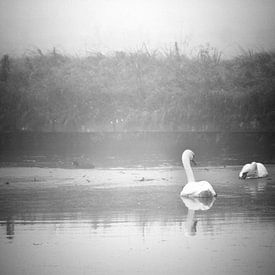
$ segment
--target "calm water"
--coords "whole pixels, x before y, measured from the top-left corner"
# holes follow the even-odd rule
[[[216,168],[202,168],[195,170],[196,179],[205,179],[211,182],[219,196],[214,200],[181,200],[179,194],[185,179],[183,169],[151,170],[117,171],[121,176],[121,184],[117,177],[114,184],[107,184],[98,173],[84,184],[78,184],[65,174],[67,181],[51,182],[46,177],[36,182],[30,182],[19,177],[9,184],[0,183],[0,274],[172,274],[274,274],[275,270],[275,166],[268,166],[269,178],[242,181],[237,178],[240,167]],[[128,173],[145,180],[135,181],[129,176],[128,184],[123,177]],[[113,172],[107,170],[102,172],[112,182]]]

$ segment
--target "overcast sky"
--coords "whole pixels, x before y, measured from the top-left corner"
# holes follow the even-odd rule
[[[89,51],[100,51],[105,53],[120,50],[137,50],[145,43],[149,49],[166,49],[172,46],[176,40],[180,44],[188,41],[191,47],[208,43],[222,51],[226,58],[239,53],[241,48],[245,49],[268,50],[275,49],[275,0],[0,0],[0,53],[21,54],[30,49],[39,48],[45,51],[55,47],[64,53],[75,54],[84,54]]]

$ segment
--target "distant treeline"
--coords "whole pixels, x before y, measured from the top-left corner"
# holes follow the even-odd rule
[[[114,52],[110,54],[92,53],[84,57],[64,55],[55,50],[45,53],[38,49],[19,57],[5,55],[1,57],[0,80],[0,130],[5,131],[23,130],[34,131],[119,131],[151,130],[178,131],[190,130],[201,131],[225,130],[230,131],[275,130],[275,52],[255,52],[247,51],[229,60],[222,59],[220,52],[208,46],[203,47],[191,55],[184,54],[175,42],[174,48],[165,52],[144,49],[133,52]]]

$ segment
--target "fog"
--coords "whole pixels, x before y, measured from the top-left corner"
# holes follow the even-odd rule
[[[124,0],[61,0],[57,1],[53,0],[46,1],[38,0],[0,0],[0,36],[1,40],[0,53],[17,54],[25,53],[28,49],[39,48],[43,50],[49,50],[55,47],[64,53],[81,55],[91,51],[109,52],[122,50],[127,51],[132,51],[144,46],[153,49],[168,49],[176,40],[180,44],[188,44],[189,49],[208,43],[222,51],[225,57],[232,57],[240,52],[240,48],[258,50],[269,50],[274,49],[275,41],[274,31],[275,27],[275,2],[271,0],[245,0],[241,1],[235,0],[153,0],[149,1],[143,0],[134,0],[130,1]]]

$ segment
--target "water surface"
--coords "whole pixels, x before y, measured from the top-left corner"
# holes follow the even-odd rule
[[[0,188],[0,264],[1,274],[161,274],[275,274],[275,166],[267,166],[270,175],[267,179],[238,180],[239,166],[234,167],[218,167],[196,168],[194,172],[197,179],[204,179],[210,181],[219,196],[214,200],[183,200],[178,196],[185,181],[183,168],[151,169],[82,170],[15,168],[2,168]]]

